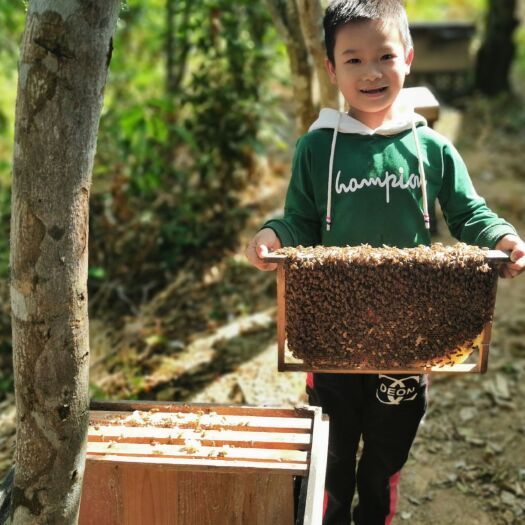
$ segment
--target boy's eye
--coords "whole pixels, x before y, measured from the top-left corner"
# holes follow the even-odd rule
[[[395,58],[395,55],[392,53],[389,53],[382,55],[381,59],[384,60],[390,60]]]
[[[350,58],[350,59],[345,62],[345,63],[350,64],[359,64],[361,62],[360,59],[356,58]]]

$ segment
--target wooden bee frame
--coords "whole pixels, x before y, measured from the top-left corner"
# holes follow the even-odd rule
[[[328,440],[328,421],[319,407],[283,408],[226,406],[222,405],[110,401],[91,403],[87,456],[79,520],[80,525],[134,525],[154,523],[158,525],[234,525],[257,524],[292,525],[297,522],[312,525],[321,523]],[[307,490],[303,520],[294,521],[294,478],[300,475]]]
[[[486,373],[488,365],[489,345],[491,340],[492,322],[486,323],[479,337],[480,342],[469,358],[477,357],[476,362],[457,363],[452,365],[445,365],[425,367],[375,369],[363,367],[350,368],[336,367],[316,367],[308,363],[290,360],[287,347],[286,326],[285,271],[284,266],[285,256],[277,254],[269,254],[264,260],[271,263],[277,263],[277,307],[278,371],[294,371],[328,373],[367,374],[419,374],[442,373]],[[486,256],[487,261],[491,264],[500,264],[509,261],[509,255],[503,251],[495,250],[488,250]],[[497,285],[493,288],[494,300],[497,289]]]

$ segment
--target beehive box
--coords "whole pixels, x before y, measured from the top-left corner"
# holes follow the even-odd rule
[[[407,78],[405,86],[414,86],[425,85],[430,86],[439,93],[440,97],[447,99],[467,94],[471,88],[472,64],[471,44],[475,31],[475,25],[467,22],[438,22],[436,23],[413,23],[410,28],[416,52],[411,67],[411,73]]]
[[[439,120],[440,112],[440,107],[439,102],[429,88],[425,86],[417,86],[413,87],[404,87],[399,94],[398,99],[399,103],[406,106],[413,107],[415,112],[423,116],[427,120],[428,126],[433,128],[435,123]]]
[[[472,39],[475,33],[475,25],[467,22],[433,22],[429,23],[412,23],[410,29],[416,51],[410,73],[438,73],[467,72],[471,67],[471,57],[470,50]]]
[[[461,244],[449,248],[437,244],[430,247],[421,246],[409,249],[358,247],[286,248],[270,255],[266,261],[278,262],[278,370],[354,373],[486,372],[499,264],[509,260],[504,252],[489,251]]]
[[[293,490],[295,476],[303,476],[307,487],[303,524],[317,524],[321,522],[328,437],[328,423],[318,407],[287,408],[245,407],[197,404],[130,402],[92,402],[88,437],[87,456],[79,521],[80,525],[165,525],[268,525],[292,525],[294,521]]]

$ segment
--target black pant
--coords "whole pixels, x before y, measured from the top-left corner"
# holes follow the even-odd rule
[[[322,525],[349,525],[351,516],[351,506],[356,484],[360,502],[354,509],[353,518],[356,525],[389,525],[395,511],[395,502],[399,472],[406,461],[420,421],[426,409],[426,376],[349,374],[309,374],[307,391],[310,405],[321,406],[330,418],[329,448],[325,488],[326,508]],[[363,440],[363,447],[356,474],[356,457],[361,436]]]

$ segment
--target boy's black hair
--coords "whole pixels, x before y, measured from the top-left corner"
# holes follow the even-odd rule
[[[406,49],[412,46],[412,40],[410,33],[406,12],[401,0],[332,0],[327,7],[323,21],[325,38],[325,43],[327,56],[331,63],[335,65],[334,54],[335,43],[337,30],[341,27],[351,22],[367,20],[375,20],[392,21],[398,25],[405,48]]]

